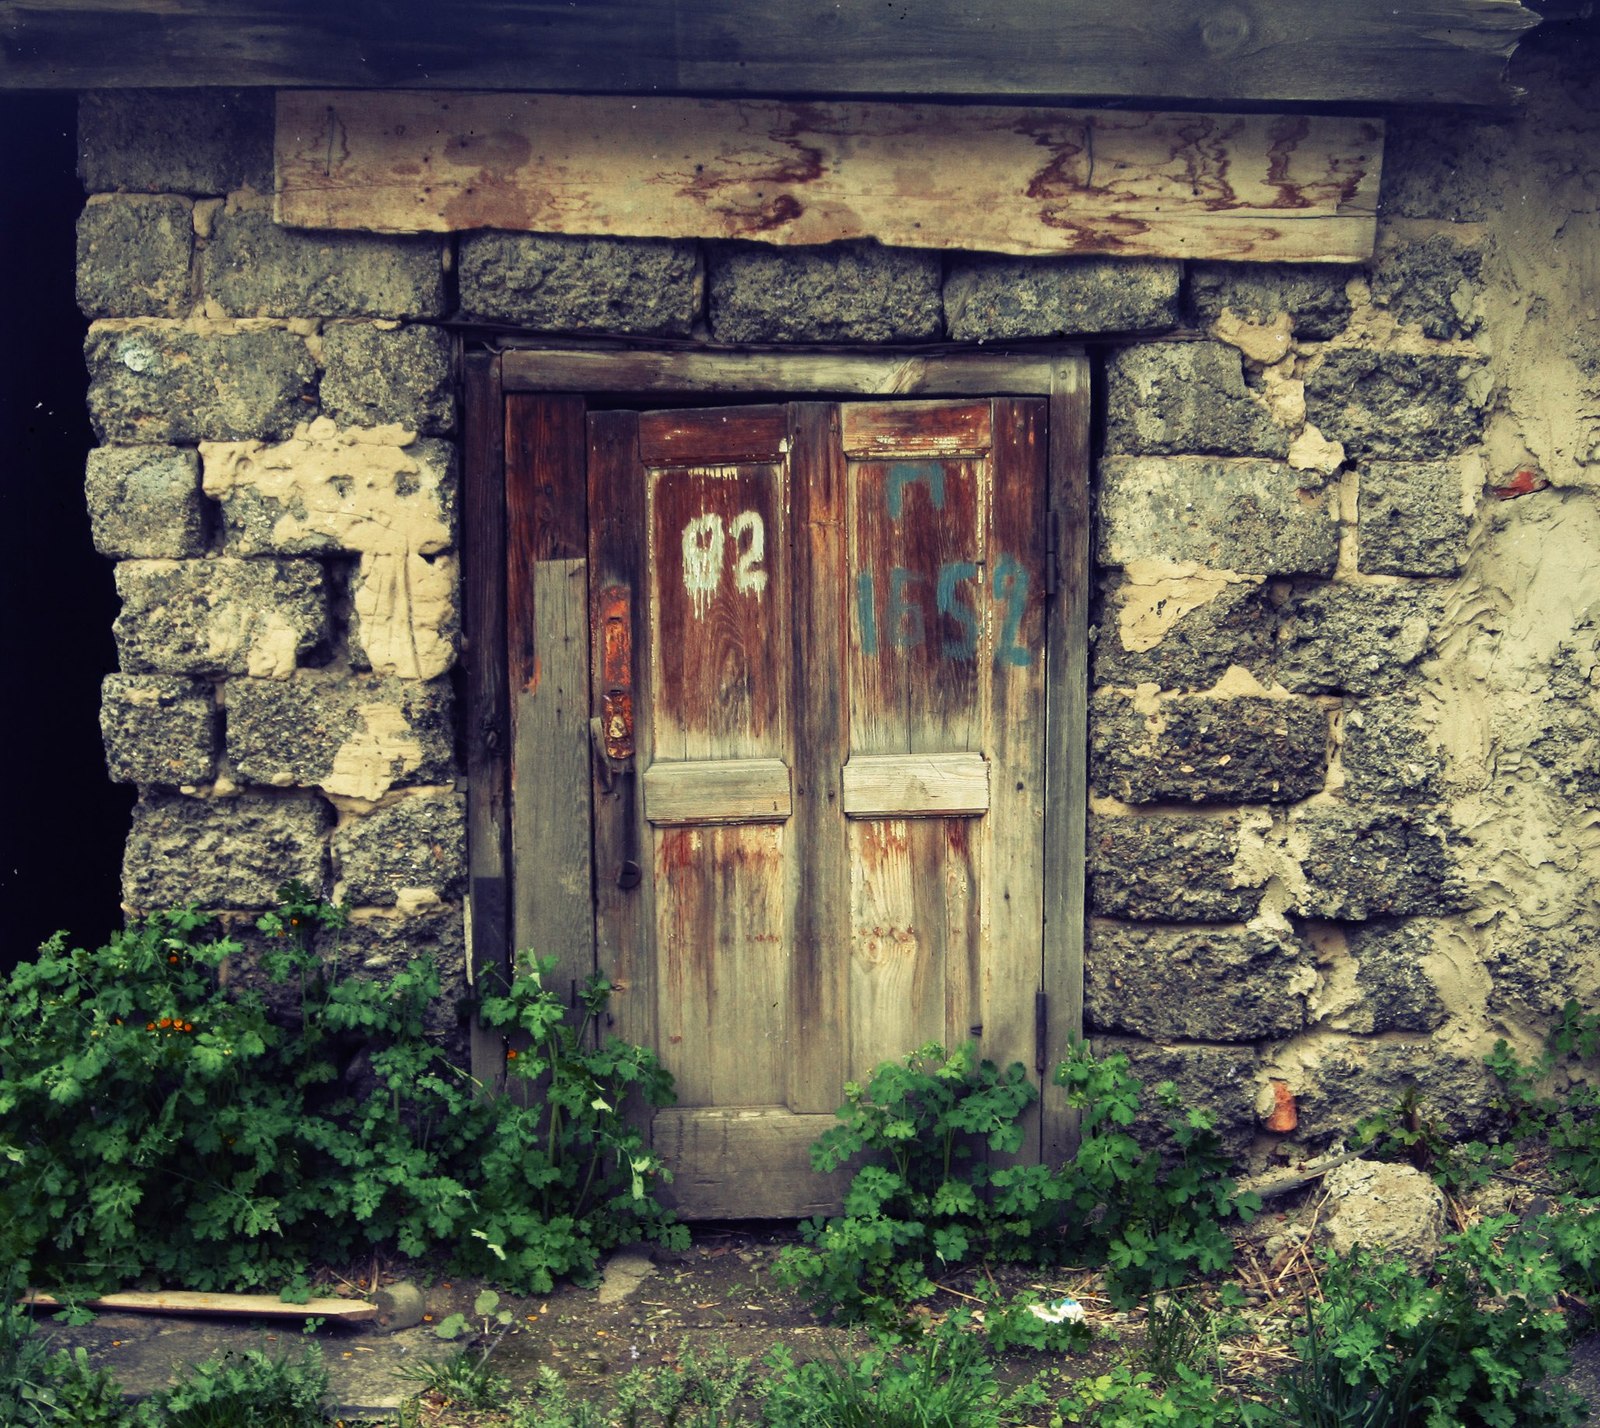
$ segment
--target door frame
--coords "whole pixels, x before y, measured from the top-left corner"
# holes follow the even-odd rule
[[[1036,1008],[1035,1071],[1043,1084],[1040,1156],[1049,1164],[1072,1152],[1077,1121],[1047,1074],[1082,1031],[1087,795],[1090,378],[1088,360],[1078,348],[1000,352],[762,352],[543,346],[469,352],[465,359],[462,619],[465,706],[461,720],[469,793],[468,979],[475,999],[502,987],[510,957],[534,925],[543,931],[537,950],[560,959],[560,975],[574,984],[593,967],[588,628],[583,532],[586,491],[561,492],[507,475],[510,444],[571,459],[570,442],[582,440],[584,396],[656,407],[727,400],[1044,397],[1049,403],[1046,659],[1043,981]],[[488,1089],[503,1090],[505,1079],[501,1037],[473,1028],[472,1075]],[[515,393],[549,396],[536,423],[509,423],[506,397]],[[538,817],[532,793],[518,797],[517,788],[540,789],[547,805],[565,809],[561,819]],[[507,608],[534,611],[517,640]],[[519,863],[535,872],[519,884],[512,873]]]

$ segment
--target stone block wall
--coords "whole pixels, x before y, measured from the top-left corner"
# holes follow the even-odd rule
[[[1297,1145],[1322,1146],[1415,1083],[1427,1105],[1464,1125],[1486,1104],[1481,1056],[1499,1033],[1527,1042],[1567,996],[1596,994],[1596,752],[1599,748],[1600,342],[1569,315],[1595,305],[1594,265],[1540,253],[1532,239],[1594,203],[1551,134],[1583,153],[1600,135],[1592,94],[1552,80],[1512,122],[1400,118],[1392,125],[1377,259],[1360,267],[933,254],[850,244],[815,250],[478,232],[444,240],[285,231],[269,221],[271,105],[263,95],[210,92],[89,94],[82,103],[80,278],[96,450],[86,479],[95,542],[118,566],[120,672],[106,679],[103,724],[111,776],[140,785],[123,884],[131,908],[183,901],[248,913],[290,874],[352,900],[363,964],[429,949],[459,976],[466,837],[452,678],[459,635],[458,440],[449,319],[536,333],[777,344],[1086,341],[1099,360],[1104,422],[1095,478],[1088,1032],[1212,1111],[1236,1151],[1272,1145],[1264,1120],[1286,1086],[1298,1109]],[[1523,188],[1519,228],[1467,189],[1483,169]]]

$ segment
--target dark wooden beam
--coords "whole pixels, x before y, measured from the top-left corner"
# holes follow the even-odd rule
[[[428,4],[409,0],[0,0],[0,88],[68,89],[165,86],[388,87],[611,93],[1066,98],[1210,103],[1499,104],[1508,100],[1504,66],[1520,35],[1539,18],[1517,0],[1005,0],[914,0],[581,0],[465,0]]]

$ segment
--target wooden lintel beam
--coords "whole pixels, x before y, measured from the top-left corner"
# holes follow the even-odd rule
[[[1038,0],[921,0],[909,7],[868,0],[518,0],[453,0],[448,5],[359,0],[333,5],[305,0],[0,0],[0,89],[229,86],[493,89],[581,92],[885,96],[950,96],[1250,103],[1499,105],[1511,97],[1502,77],[1511,50],[1538,17],[1516,0]]]
[[[398,233],[492,229],[645,238],[748,239],[789,246],[866,238],[897,246],[1019,254],[1353,262],[1371,256],[1384,131],[1377,119],[1319,115],[1172,113],[1023,106],[355,91],[287,91],[277,96],[277,218],[288,226]]]

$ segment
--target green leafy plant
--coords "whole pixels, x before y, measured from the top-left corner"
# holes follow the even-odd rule
[[[1584,1197],[1600,1197],[1600,1013],[1586,1013],[1575,1000],[1569,1000],[1548,1036],[1544,1051],[1529,1064],[1522,1063],[1505,1040],[1498,1041],[1486,1062],[1503,1087],[1503,1107],[1509,1123],[1507,1139],[1514,1142],[1537,1141],[1549,1147],[1553,1167],[1564,1180],[1566,1188]]]
[[[459,1246],[461,1264],[516,1289],[548,1290],[557,1276],[592,1273],[601,1252],[620,1241],[682,1236],[651,1193],[657,1167],[620,1109],[630,1092],[655,1105],[671,1099],[671,1081],[650,1052],[611,1040],[593,1050],[584,1039],[609,990],[599,979],[586,991],[585,1027],[574,1027],[531,959],[509,991],[485,1008],[492,1024],[532,1038],[527,1057],[508,1051],[513,1072],[533,1077],[533,1104],[485,1096],[425,1025],[441,986],[433,964],[417,958],[385,980],[343,975],[338,948],[346,914],[291,882],[279,908],[263,917],[265,989],[226,990],[219,969],[242,948],[192,908],[157,914],[133,924],[96,952],[72,947],[59,935],[7,978],[0,1004],[0,1258],[49,1285],[99,1287],[148,1278],[205,1290],[303,1283],[304,1264],[342,1261],[377,1245],[414,1257],[441,1243]]]
[[[510,1382],[490,1368],[490,1359],[504,1337],[515,1329],[515,1319],[510,1310],[502,1307],[499,1294],[492,1289],[479,1292],[474,1302],[473,1315],[478,1321],[476,1344],[466,1346],[445,1361],[408,1366],[403,1376],[455,1403],[472,1408],[490,1407],[510,1390]],[[441,1340],[457,1340],[473,1326],[467,1314],[455,1311],[436,1326],[435,1333]]]
[[[1065,1425],[1094,1425],[1098,1428],[1246,1428],[1262,1428],[1282,1422],[1273,1407],[1228,1391],[1209,1375],[1179,1364],[1172,1377],[1162,1380],[1150,1372],[1122,1365],[1109,1373],[1078,1381],[1060,1402],[1049,1419],[1050,1428],[1061,1428]]]
[[[257,1349],[220,1355],[193,1367],[176,1386],[163,1392],[146,1404],[147,1423],[168,1428],[325,1428],[326,1420],[321,1404],[329,1381],[318,1345],[307,1345],[298,1358],[275,1357]]]

